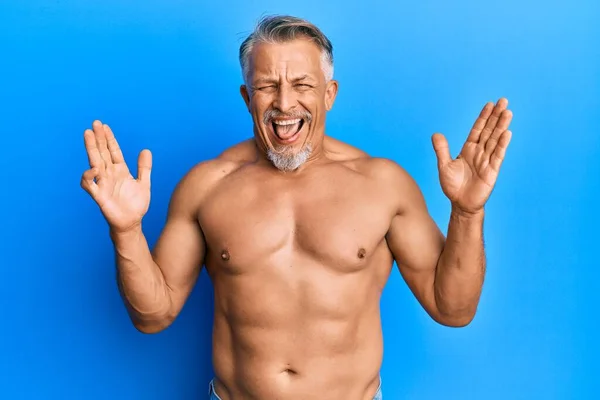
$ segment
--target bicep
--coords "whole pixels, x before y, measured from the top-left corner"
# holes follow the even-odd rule
[[[201,270],[205,252],[204,239],[197,222],[181,216],[169,217],[153,250],[153,257],[162,272],[166,282],[175,300],[184,301],[194,285]]]
[[[400,272],[408,286],[422,306],[431,314],[436,313],[434,286],[436,268],[445,243],[445,237],[429,213],[423,195],[412,178],[404,176],[398,186],[402,189],[398,195],[400,199],[398,210],[391,223],[386,238]]]
[[[194,199],[194,193],[189,182],[183,181],[176,188],[172,196],[165,225],[156,243],[152,252],[154,260],[161,270],[171,295],[172,302],[176,312],[180,310],[196,282],[203,265],[205,253],[205,241],[197,217],[197,203]]]
[[[433,288],[436,267],[444,245],[444,237],[434,221],[423,211],[412,210],[405,215],[398,215],[394,217],[387,237],[388,245],[400,271],[410,287],[419,299],[423,299],[429,290]]]

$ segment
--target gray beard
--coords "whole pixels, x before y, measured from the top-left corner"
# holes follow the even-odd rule
[[[295,153],[291,152],[288,148],[285,147],[274,150],[268,148],[267,155],[268,158],[277,169],[286,172],[294,171],[306,162],[312,153],[312,148],[310,144],[306,144],[301,150]]]

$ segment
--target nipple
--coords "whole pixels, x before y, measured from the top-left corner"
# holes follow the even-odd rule
[[[357,255],[359,256],[357,257],[361,259],[365,258],[366,254],[366,250],[364,248],[360,248]]]
[[[223,250],[221,254],[221,258],[225,261],[229,260],[230,256],[227,250]]]

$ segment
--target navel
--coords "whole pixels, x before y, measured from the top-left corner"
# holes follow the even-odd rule
[[[357,255],[359,259],[364,259],[366,255],[366,250],[364,248],[360,248]]]
[[[282,371],[282,372],[287,375],[290,376],[294,376],[298,375],[298,372],[296,370],[289,368],[287,368]]]
[[[227,250],[223,250],[221,254],[221,256],[222,260],[227,261],[230,259],[230,255],[228,251]]]

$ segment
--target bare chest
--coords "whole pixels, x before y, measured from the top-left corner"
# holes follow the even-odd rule
[[[353,272],[365,267],[371,257],[381,245],[389,226],[392,216],[383,199],[378,198],[377,193],[365,187],[365,183],[350,179],[333,179],[294,185],[281,185],[271,182],[252,181],[237,185],[230,185],[221,190],[206,203],[200,212],[199,218],[207,243],[208,259],[221,265],[233,274],[243,274],[271,267],[280,267],[300,262],[313,262],[341,272]]]

